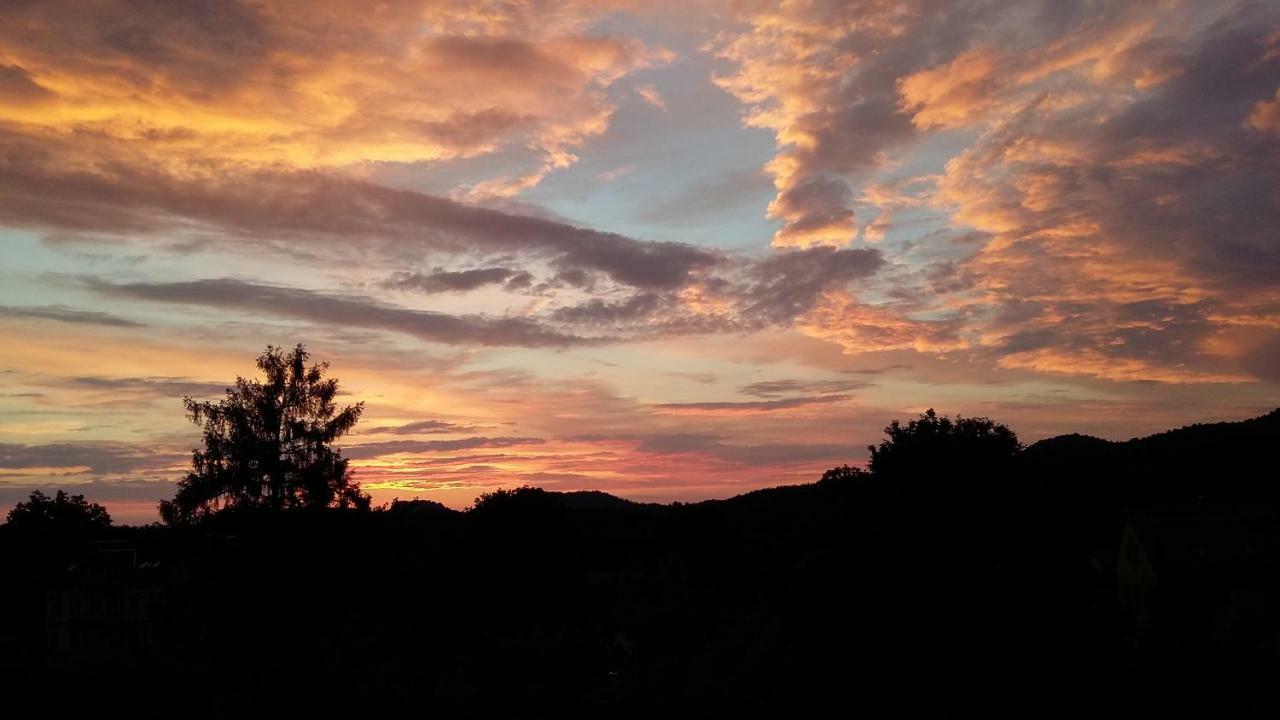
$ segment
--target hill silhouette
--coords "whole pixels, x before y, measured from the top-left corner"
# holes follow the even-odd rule
[[[880,715],[1102,717],[1164,713],[1222,716],[1270,715],[1278,707],[1275,678],[1280,676],[1280,505],[1269,459],[1280,438],[1280,410],[1250,421],[1194,426],[1120,443],[1071,434],[991,454],[963,449],[968,465],[930,456],[928,443],[876,472],[837,467],[815,483],[758,490],[734,498],[682,504],[638,503],[604,493],[518,488],[483,495],[468,512],[421,500],[397,501],[381,512],[350,509],[284,512],[248,508],[187,527],[105,527],[64,535],[0,525],[0,558],[10,592],[3,595],[0,676],[17,688],[13,708],[45,715],[112,706],[134,716],[280,715],[390,712],[403,707],[447,717],[814,715],[831,711]]]
[[[1065,482],[1107,485],[1112,493],[1138,504],[1202,499],[1215,500],[1275,499],[1280,492],[1280,484],[1270,481],[1268,474],[1274,471],[1274,442],[1280,435],[1280,409],[1246,421],[1199,424],[1123,442],[1115,442],[1079,435],[1067,435],[1043,440],[1026,449],[1019,457],[1025,475],[1041,482]]]

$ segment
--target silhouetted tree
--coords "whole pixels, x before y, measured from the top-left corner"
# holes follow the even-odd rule
[[[111,525],[112,521],[108,512],[101,504],[87,502],[82,494],[70,495],[59,488],[52,499],[39,490],[33,491],[26,502],[19,502],[7,515],[8,524],[15,527],[64,531],[69,530],[94,530],[103,529]]]
[[[836,484],[857,481],[866,479],[867,473],[864,469],[843,465],[826,470],[818,482],[821,484]]]
[[[333,401],[337,393],[337,379],[323,379],[329,364],[306,365],[309,354],[301,343],[288,353],[270,345],[257,360],[257,366],[265,375],[265,380],[239,378],[221,402],[199,402],[184,397],[190,421],[203,426],[204,449],[193,451],[191,472],[180,482],[174,499],[160,502],[161,517],[171,525],[198,520],[228,508],[290,509],[335,507],[369,509],[369,498],[350,477],[347,460],[330,444],[355,426],[363,409],[363,402],[339,410]]]
[[[470,511],[482,513],[489,512],[506,512],[525,511],[552,506],[555,500],[553,495],[541,488],[526,485],[511,489],[499,488],[490,492],[482,492],[474,501]]]
[[[435,501],[415,498],[410,500],[401,500],[395,497],[389,506],[384,506],[384,510],[391,513],[440,514],[447,514],[454,511],[441,503]]]
[[[931,408],[905,425],[895,419],[884,430],[886,437],[878,446],[869,446],[870,454],[869,469],[880,478],[922,480],[930,485],[941,484],[941,480],[958,474],[989,478],[1003,477],[1022,447],[1016,435],[1010,428],[984,417],[940,416]]]

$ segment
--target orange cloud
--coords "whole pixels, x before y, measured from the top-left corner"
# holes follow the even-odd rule
[[[847,292],[831,291],[796,325],[801,332],[839,344],[849,354],[907,349],[928,353],[941,353],[964,348],[968,343],[959,334],[959,326],[955,321],[945,320],[928,321],[911,319],[905,311],[891,306],[875,306],[860,301]]]
[[[842,246],[853,240],[856,230],[850,191],[842,176],[852,171],[873,167],[881,162],[883,145],[910,136],[910,123],[897,115],[890,93],[865,97],[851,110],[847,98],[874,48],[850,39],[893,38],[914,11],[899,5],[891,8],[860,4],[816,4],[792,3],[779,6],[761,5],[744,12],[750,31],[723,39],[713,46],[719,56],[737,65],[734,74],[716,77],[716,83],[749,105],[744,123],[774,131],[780,153],[767,167],[779,193],[768,209],[768,216],[784,221],[774,238],[775,247]]]
[[[516,4],[502,9],[458,6],[443,10],[434,3],[400,3],[373,10],[355,4],[271,2],[251,6],[223,5],[192,15],[159,1],[123,9],[106,4],[70,9],[49,2],[7,11],[0,35],[0,55],[8,64],[0,74],[0,92],[40,95],[40,102],[0,103],[0,120],[34,135],[84,133],[108,138],[167,167],[179,168],[213,158],[259,166],[338,167],[377,161],[405,162],[446,160],[510,150],[530,149],[544,157],[542,168],[487,194],[508,195],[535,184],[547,172],[574,162],[571,149],[604,131],[613,110],[603,90],[629,72],[671,60],[671,54],[631,39],[586,35],[590,18],[607,9],[567,3],[548,4],[542,12]]]
[[[1259,101],[1254,107],[1247,119],[1247,125],[1260,132],[1267,133],[1280,134],[1280,89],[1277,89],[1274,98],[1269,101]]]
[[[915,73],[900,80],[898,86],[904,108],[912,113],[912,121],[918,127],[926,129],[963,127],[973,123],[998,103],[997,94],[1001,80],[997,69],[1009,60],[1000,57],[988,48],[978,48],[965,53],[945,65]]]
[[[1215,373],[1192,367],[1171,366],[1167,363],[1146,361],[1135,358],[1117,357],[1097,350],[1083,349],[1074,352],[1051,348],[1010,354],[999,358],[998,363],[1001,367],[1030,369],[1040,372],[1070,375],[1088,375],[1121,382],[1132,381],[1158,382],[1175,384],[1194,383],[1248,383],[1254,378],[1242,373]]]
[[[636,88],[637,94],[649,104],[660,110],[666,111],[667,107],[666,103],[659,90],[651,84],[646,84]]]

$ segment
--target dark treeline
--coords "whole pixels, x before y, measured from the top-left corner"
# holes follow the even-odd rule
[[[418,715],[448,717],[822,715],[1090,717],[1175,715],[1275,716],[1280,668],[1280,487],[1271,464],[1280,435],[1280,411],[1246,422],[1195,426],[1125,443],[1068,435],[1023,448],[1000,426],[985,420],[925,417],[889,428],[867,471],[838,467],[813,484],[763,490],[721,501],[669,505],[639,504],[596,492],[559,493],[527,488],[484,495],[465,513],[426,501],[398,502],[383,510],[245,510],[173,527],[113,528],[97,523],[10,523],[0,528],[4,579],[0,677],[13,686],[5,703],[29,714],[84,709],[142,716],[222,716],[371,713],[404,707]]]

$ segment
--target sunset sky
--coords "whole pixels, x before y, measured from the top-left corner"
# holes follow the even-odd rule
[[[639,500],[695,500],[817,478],[826,467],[862,463],[886,422],[926,410],[988,416],[1012,426],[1025,442],[1070,431],[1121,439],[1199,421],[1243,419],[1280,406],[1280,6],[1273,2],[936,2],[559,2],[7,0],[0,12],[0,512],[35,488],[68,487],[108,506],[118,522],[150,522],[200,440],[181,407],[183,395],[213,399],[267,346],[304,342],[366,414],[341,446],[376,502],[419,496],[463,508],[481,491],[530,483],[554,490],[599,489]]]

